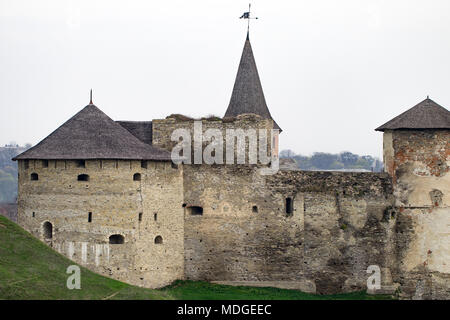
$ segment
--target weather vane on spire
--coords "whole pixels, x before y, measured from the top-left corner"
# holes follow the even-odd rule
[[[250,14],[251,14],[251,4],[249,4],[249,8],[248,12],[244,12],[240,18],[241,19],[248,19],[248,28],[247,37],[249,33],[249,27],[250,19],[258,19],[258,17],[252,18]]]

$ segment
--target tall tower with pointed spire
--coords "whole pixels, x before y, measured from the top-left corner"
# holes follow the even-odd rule
[[[247,34],[241,58],[230,101],[224,117],[235,117],[242,114],[249,113],[257,114],[258,115],[265,119],[273,119],[267,106],[259,76],[248,32]],[[277,129],[281,130],[277,123],[274,120],[274,129]]]

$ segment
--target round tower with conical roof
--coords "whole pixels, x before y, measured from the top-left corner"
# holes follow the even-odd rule
[[[450,111],[428,98],[376,129],[383,132],[383,150],[385,170],[391,175],[394,189],[395,207],[397,213],[395,243],[397,262],[396,275],[394,281],[400,282],[403,294],[409,297],[422,298],[444,298],[446,290],[450,287],[449,277],[450,273]]]

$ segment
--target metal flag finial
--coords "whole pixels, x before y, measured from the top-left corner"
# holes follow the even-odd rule
[[[248,12],[244,12],[240,18],[241,19],[246,19],[248,20],[247,35],[247,41],[249,38],[249,29],[250,19],[258,19],[258,17],[252,18],[251,15],[251,5],[249,2],[249,8]]]
[[[90,104],[92,105],[93,104],[92,97],[92,88],[90,91]]]

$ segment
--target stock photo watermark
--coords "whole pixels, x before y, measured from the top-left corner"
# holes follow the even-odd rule
[[[71,274],[67,279],[66,285],[69,290],[77,289],[81,289],[81,276],[80,267],[76,265],[71,265],[67,268],[66,272],[67,274]]]
[[[269,175],[276,174],[279,169],[279,161],[275,145],[278,140],[279,129],[270,129],[270,147],[268,142],[269,140],[267,129],[226,129],[224,138],[222,130],[214,128],[210,128],[203,132],[202,121],[194,121],[193,134],[193,138],[189,129],[181,128],[175,129],[171,135],[171,141],[177,142],[171,153],[171,158],[174,164],[225,164],[229,165],[236,164],[262,165],[267,167],[260,168],[259,172],[263,175]],[[205,142],[207,147],[202,148]],[[224,144],[225,146],[225,158],[224,155]]]

